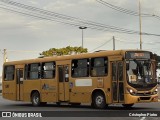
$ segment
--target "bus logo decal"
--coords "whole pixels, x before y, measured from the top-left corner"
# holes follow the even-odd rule
[[[49,85],[48,84],[44,84],[42,87],[42,89],[47,90],[49,89]]]
[[[45,82],[42,86],[42,89],[45,90],[56,90],[56,87],[54,86],[49,86],[49,84],[45,84]]]

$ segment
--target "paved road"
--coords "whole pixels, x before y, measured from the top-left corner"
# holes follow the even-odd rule
[[[40,111],[55,112],[52,114],[58,114],[63,117],[65,110],[65,113],[70,112],[70,114],[74,114],[76,113],[72,111],[79,111],[84,112],[88,114],[94,114],[98,117],[99,116],[103,116],[104,112],[106,115],[107,113],[112,114],[116,116],[116,114],[122,114],[128,111],[132,112],[130,113],[135,113],[139,112],[141,113],[145,113],[145,111],[148,111],[154,113],[154,111],[160,111],[160,102],[156,103],[145,103],[135,104],[135,105],[132,109],[128,109],[124,108],[120,105],[113,105],[108,108],[104,110],[99,110],[91,108],[89,105],[76,106],[76,107],[68,105],[64,105],[58,106],[52,103],[50,103],[45,106],[37,107],[33,107],[31,104],[31,103],[18,102],[6,100],[4,99],[0,96],[0,111],[18,111],[23,112],[27,111],[29,112],[34,111],[38,112],[37,111],[41,112]],[[143,119],[143,117],[131,117],[130,120],[158,120],[157,117],[151,117]],[[128,118],[129,117],[125,117],[125,119],[121,117],[113,117],[108,119],[115,120],[127,120]],[[105,118],[101,117],[96,119],[94,120],[101,120]],[[90,117],[88,117],[84,120],[86,120]],[[106,117],[105,114],[104,116]],[[83,119],[85,118],[84,116]],[[93,117],[95,118],[97,117]],[[81,120],[80,118],[79,120]],[[62,112],[59,112],[60,111]],[[160,117],[159,118],[160,120]]]
[[[113,120],[150,120],[160,120],[160,117],[108,117],[110,118],[103,117],[99,117],[99,116],[98,112],[100,111],[108,113],[108,111],[110,112],[114,112],[115,115],[121,112],[121,111],[125,112],[130,111],[136,113],[134,112],[139,112],[143,113],[146,111],[154,112],[155,111],[160,111],[160,102],[156,103],[145,103],[135,104],[133,108],[131,109],[126,109],[124,108],[120,105],[112,105],[108,108],[104,110],[96,110],[92,108],[88,105],[77,106],[75,107],[68,105],[66,105],[58,106],[52,103],[50,103],[45,106],[38,107],[34,107],[30,104],[32,103],[24,102],[18,102],[6,100],[4,99],[0,96],[0,111],[23,111],[21,112],[30,111],[63,111],[67,112],[67,111],[72,113],[74,111],[90,111],[98,117],[65,117],[65,120],[91,120],[89,119],[96,120],[104,120],[108,119]],[[54,117],[54,119],[59,120],[64,120],[63,114],[61,117]],[[53,118],[38,118],[39,120],[43,119],[48,120],[52,119],[53,120]],[[158,86],[159,92],[160,90],[160,86]],[[17,120],[17,118],[11,118],[14,120],[14,119]],[[29,120],[32,118],[25,118]],[[159,99],[160,97],[160,91],[159,93]]]
[[[43,111],[41,110],[46,111],[94,111],[96,110],[97,112],[97,109],[94,109],[90,107],[91,106],[87,104],[83,104],[80,106],[73,106],[66,104],[62,104],[61,106],[57,106],[57,105],[53,103],[49,103],[45,106],[37,107],[33,107],[30,102],[25,102],[13,101],[7,100],[2,98],[2,96],[0,96],[0,111],[4,111],[4,110],[6,111],[11,110],[16,111],[14,110],[19,111],[28,111],[26,110],[31,111],[31,110],[34,111]],[[160,111],[160,102],[156,103],[141,103],[135,104],[131,110],[138,111]],[[122,110],[128,110],[120,105],[111,105],[105,110],[109,111]]]

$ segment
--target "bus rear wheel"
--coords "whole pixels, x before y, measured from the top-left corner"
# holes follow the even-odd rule
[[[94,94],[92,102],[92,106],[94,106],[94,108],[102,109],[106,108],[107,104],[106,106],[106,100],[104,94],[100,92],[98,92]]]
[[[122,104],[122,106],[127,108],[131,108],[134,104]]]
[[[31,101],[33,106],[40,106],[40,102],[41,104],[40,100],[40,96],[38,92],[34,92],[31,97]]]

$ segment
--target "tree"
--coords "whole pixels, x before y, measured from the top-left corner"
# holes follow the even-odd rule
[[[68,46],[67,47],[56,49],[58,48],[52,48],[46,51],[43,51],[40,55],[48,56],[52,56],[57,55],[58,56],[65,55],[78,54],[83,53],[87,53],[88,52],[87,48],[78,47],[74,47]]]

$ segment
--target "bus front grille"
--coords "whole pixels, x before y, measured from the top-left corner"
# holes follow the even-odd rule
[[[137,96],[150,96],[151,94],[151,92],[146,92],[148,93],[136,93]]]
[[[140,97],[140,100],[150,100],[151,97]]]

